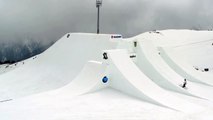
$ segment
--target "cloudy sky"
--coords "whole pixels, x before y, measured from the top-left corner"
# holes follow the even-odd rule
[[[32,38],[36,40],[40,40],[45,42],[56,41],[65,34],[69,32],[85,32],[96,33],[96,19],[97,11],[95,7],[95,0],[0,0],[0,42],[5,41],[16,41],[23,40],[27,38]],[[119,33],[126,37],[131,37],[150,30],[159,29],[195,29],[193,28],[209,29],[213,28],[213,12],[212,8],[213,2],[212,0],[103,0],[103,4],[101,10],[100,33]]]

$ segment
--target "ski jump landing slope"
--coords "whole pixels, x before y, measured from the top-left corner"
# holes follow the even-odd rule
[[[32,98],[36,100],[36,99],[41,98],[41,100],[46,100],[44,101],[51,100],[55,96],[60,98],[61,99],[68,97],[72,97],[88,93],[97,91],[98,90],[106,87],[110,84],[106,83],[103,83],[102,80],[106,73],[107,64],[101,63],[103,62],[93,61],[88,61],[84,66],[80,73],[68,84],[58,89],[57,89],[50,91],[40,93],[29,97],[31,100]]]
[[[26,61],[23,61],[24,65],[17,68],[0,76],[0,101],[2,100],[13,99],[19,97],[54,89],[61,87],[67,84],[73,80],[81,70],[88,61],[91,60],[100,61],[102,58],[102,51],[106,49],[112,49],[116,48],[118,39],[112,39],[110,35],[104,35],[76,33],[67,34],[60,39],[55,44],[45,51],[42,54],[38,55],[36,59],[30,59]]]
[[[198,71],[197,71],[192,67],[194,66],[190,66],[180,60],[177,56],[173,55],[171,55],[172,48],[166,47],[160,47],[158,48],[161,54],[161,56],[168,64],[171,68],[172,68],[179,74],[188,80],[194,82],[201,83],[206,85],[213,86],[213,84],[212,77],[209,77],[204,75]]]
[[[169,90],[181,93],[187,95],[194,96],[193,94],[189,93],[184,89],[179,86],[180,85],[183,83],[184,78],[183,78],[173,71],[164,61],[160,56],[158,52],[156,46],[155,48],[153,43],[152,45],[152,41],[148,39],[141,39],[136,42],[138,42],[137,57],[137,64],[140,69],[153,81],[160,86],[168,90]]]
[[[90,61],[86,63],[84,67],[75,79],[69,84],[64,87],[63,88],[63,93],[65,90],[68,94],[66,95],[76,94],[78,95],[87,93],[96,91],[97,90],[107,87],[108,85],[107,83],[103,83],[102,80],[103,77],[105,76],[106,72],[107,65],[102,63],[103,62],[92,61]]]
[[[160,105],[166,107],[164,106],[177,110],[187,112],[196,112],[202,110],[203,108],[194,104],[181,99],[175,96],[171,95],[171,94],[154,83],[145,75],[140,70],[133,62],[130,58],[126,50],[108,50],[107,53],[109,57],[109,61],[106,61],[109,63],[110,75],[109,74],[110,81],[110,85],[111,87],[123,92],[141,99],[154,104]]]
[[[86,63],[84,67],[74,80],[73,80],[67,85],[63,87],[58,90],[56,90],[59,94],[59,91],[61,91],[60,94],[68,93],[65,95],[79,95],[91,92],[93,92],[100,89],[107,87],[108,85],[107,83],[105,84],[101,81],[104,76],[105,76],[106,70],[107,65],[102,63],[103,62],[94,61],[90,61]]]
[[[161,54],[158,50],[156,46],[152,43],[154,41],[147,39],[138,39],[137,62],[138,67],[151,79],[157,84],[162,87],[169,90],[181,93],[187,95],[203,98],[211,100],[213,100],[213,96],[210,94],[208,94],[213,92],[213,91],[212,87],[202,85],[192,82],[188,81],[187,85],[188,89],[183,89],[183,88],[179,86],[183,84],[183,82],[184,78],[177,73],[162,59]]]

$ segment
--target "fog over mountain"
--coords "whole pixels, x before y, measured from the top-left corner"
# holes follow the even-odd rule
[[[1,18],[0,23],[0,45],[22,43],[33,40],[35,41],[45,48],[49,46],[56,41],[66,33],[71,32],[85,32],[96,33],[96,19],[97,11],[95,5],[96,0],[86,0],[82,1],[78,0],[0,0],[0,14]],[[213,29],[213,12],[211,8],[213,1],[209,0],[160,0],[103,0],[103,4],[101,10],[100,33],[117,33],[121,34],[125,37],[131,37],[146,31],[157,29]]]

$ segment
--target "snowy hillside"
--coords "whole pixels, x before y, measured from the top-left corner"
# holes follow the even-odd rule
[[[41,54],[16,64],[9,66],[0,66],[0,118],[4,120],[21,120],[25,119],[36,120],[54,120],[63,119],[82,120],[89,119],[93,120],[108,119],[118,120],[129,119],[145,119],[150,120],[154,119],[163,120],[207,120],[213,119],[213,80],[213,65],[211,61],[213,60],[213,31],[175,30],[164,30],[162,31],[150,31],[131,38],[127,38],[123,39],[121,35],[113,35],[78,33],[69,33],[65,35],[52,46]],[[186,87],[183,88],[184,79],[186,79]]]

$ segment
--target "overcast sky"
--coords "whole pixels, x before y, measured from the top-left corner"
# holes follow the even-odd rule
[[[16,41],[23,40],[27,38],[32,38],[36,40],[46,41],[56,41],[65,34],[69,32],[85,32],[96,33],[96,19],[97,11],[95,7],[95,0],[0,0],[0,41]],[[213,28],[213,8],[212,10],[213,0],[103,0],[103,4],[101,10],[100,33],[117,33],[121,34],[125,37],[131,37],[150,30],[159,29],[192,29],[194,28],[209,29]]]

